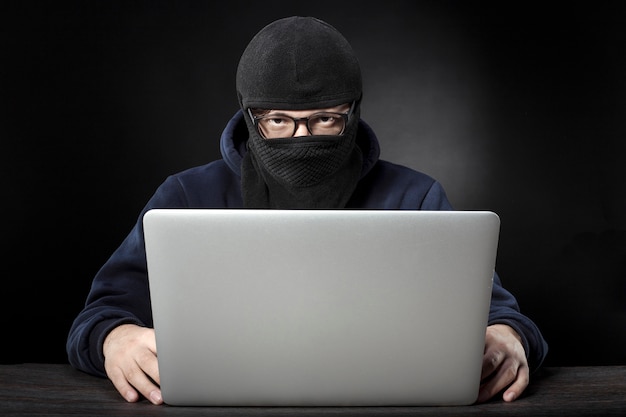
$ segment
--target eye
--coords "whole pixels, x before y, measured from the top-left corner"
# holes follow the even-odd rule
[[[259,122],[264,129],[274,131],[286,129],[291,127],[293,122],[285,116],[277,115],[271,115],[260,119]]]
[[[329,113],[319,113],[311,116],[309,120],[309,127],[312,134],[317,135],[341,135],[345,127],[344,119],[341,114]]]
[[[320,128],[324,128],[331,127],[341,122],[343,120],[335,115],[331,114],[317,114],[310,117],[310,125],[316,126]]]
[[[283,126],[288,123],[287,122],[286,118],[282,117],[271,117],[264,120],[271,126],[275,127],[279,127]]]

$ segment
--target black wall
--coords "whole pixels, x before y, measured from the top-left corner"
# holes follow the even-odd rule
[[[251,2],[173,1],[4,2],[0,4],[0,58],[2,237],[2,362],[66,362],[64,344],[69,325],[84,303],[93,276],[131,228],[140,209],[168,174],[218,158],[220,132],[237,107],[233,80],[238,58],[253,34],[273,19],[295,14],[315,15],[328,21],[345,34],[361,58],[364,80],[363,118],[379,133],[383,158],[411,166],[440,179],[456,209],[491,209],[501,216],[502,226],[497,269],[505,285],[516,295],[523,311],[539,324],[551,347],[547,365],[626,364],[626,117],[626,11],[621,1],[581,3],[449,1],[317,2],[275,1]]]

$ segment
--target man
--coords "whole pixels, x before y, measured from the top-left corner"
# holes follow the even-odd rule
[[[273,22],[261,30],[249,43],[239,62],[236,84],[240,109],[228,123],[221,137],[222,159],[171,176],[159,187],[142,212],[129,235],[96,275],[85,306],[72,325],[67,343],[68,360],[75,367],[91,374],[109,378],[126,401],[133,402],[144,396],[157,405],[162,403],[148,287],[142,225],[143,214],[150,208],[334,208],[448,210],[452,208],[441,185],[427,175],[379,159],[378,141],[373,131],[360,117],[362,83],[359,63],[347,40],[333,27],[315,18],[291,17]],[[547,352],[547,345],[535,324],[520,312],[515,298],[501,286],[500,278],[495,274],[478,402],[484,402],[502,391],[504,401],[512,401],[519,397],[528,384],[531,369],[540,366]]]

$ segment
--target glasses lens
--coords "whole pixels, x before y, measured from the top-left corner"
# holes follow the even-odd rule
[[[266,138],[273,138],[290,137],[293,135],[294,127],[294,120],[285,116],[277,115],[259,119],[258,124],[262,135]]]
[[[308,124],[309,129],[313,135],[338,135],[342,133],[345,127],[345,119],[341,114],[331,113],[319,113],[309,117]]]

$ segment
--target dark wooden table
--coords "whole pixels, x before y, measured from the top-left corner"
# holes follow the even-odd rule
[[[14,365],[0,365],[0,416],[28,415],[135,416],[356,416],[461,416],[468,415],[491,416],[595,416],[626,416],[626,366],[545,368],[534,375],[525,395],[513,403],[505,403],[498,399],[485,404],[460,407],[300,407],[259,407],[249,408],[227,407],[185,407],[155,406],[146,401],[132,404],[124,401],[109,381],[84,374],[64,364],[18,364]]]

